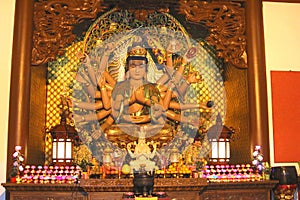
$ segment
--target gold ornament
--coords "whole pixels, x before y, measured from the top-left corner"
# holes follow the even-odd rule
[[[136,47],[131,48],[129,52],[128,50],[127,57],[146,57],[147,54],[147,50],[144,48],[140,46],[136,46]]]

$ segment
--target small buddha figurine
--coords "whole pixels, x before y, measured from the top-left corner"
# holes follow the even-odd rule
[[[100,174],[100,167],[99,163],[95,157],[93,157],[91,162],[92,164],[90,172],[90,174]]]
[[[198,139],[194,139],[194,141],[187,149],[184,153],[185,164],[186,163],[188,165],[193,165],[198,159],[199,161],[199,153],[201,150],[202,145],[200,140]]]

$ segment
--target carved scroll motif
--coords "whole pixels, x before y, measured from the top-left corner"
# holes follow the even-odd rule
[[[111,4],[117,5],[118,8],[132,10],[157,10],[166,10],[171,6],[175,6],[178,4],[178,0],[150,0],[152,1],[146,0],[105,0],[105,3],[113,5]]]
[[[217,51],[217,56],[224,59],[225,63],[230,63],[239,68],[247,68],[246,53],[245,19],[245,13],[244,9],[240,3],[217,1],[208,2],[208,1],[180,0],[179,13],[184,14],[187,20],[193,23],[197,23],[202,24],[208,27],[210,32],[206,40],[210,45],[214,46]]]
[[[156,5],[158,9],[168,13],[168,6],[176,6],[180,14],[184,14],[187,20],[193,23],[198,23],[209,27],[210,34],[205,38],[208,43],[216,48],[218,58],[223,58],[226,63],[230,63],[239,68],[247,68],[246,59],[246,49],[245,22],[244,9],[240,3],[227,1],[205,1],[179,0],[179,8],[175,0],[170,1],[156,0],[156,4],[151,4],[150,8],[138,7],[142,10],[135,10],[136,17],[140,19],[146,18]],[[74,25],[78,24],[85,19],[95,19],[98,13],[103,12],[106,7],[101,0],[75,0],[71,1],[41,0],[34,4],[34,29],[33,38],[32,61],[32,65],[41,65],[55,59],[56,56],[64,54],[64,47],[74,41],[76,36],[73,32]],[[125,1],[117,1],[121,7]],[[127,9],[133,9],[135,0],[132,5]],[[106,5],[113,1],[107,0]],[[162,3],[157,4],[158,1]]]
[[[74,28],[73,24],[74,25],[80,23],[84,19],[92,19],[96,18],[97,13],[102,11],[105,7],[101,5],[100,0],[76,0],[68,1],[46,0],[42,0],[35,3],[34,6],[34,29],[33,38],[32,61],[32,65],[39,65],[44,64],[54,59],[58,55],[63,54],[65,45],[73,42],[76,36],[72,32]]]

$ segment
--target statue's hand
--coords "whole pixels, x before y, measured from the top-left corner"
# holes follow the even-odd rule
[[[167,48],[167,51],[172,53],[176,53],[176,52],[180,51],[183,46],[183,45],[176,40],[177,39],[172,39],[169,44]]]
[[[85,121],[85,117],[81,115],[75,114],[73,116],[74,121],[78,123],[80,122],[84,122]]]
[[[187,78],[188,83],[192,84],[190,83],[196,83],[200,81],[201,79],[201,77],[198,72],[192,72],[194,73],[190,73]]]
[[[80,61],[84,61],[86,58],[86,53],[82,51],[78,51],[76,54],[76,56]]]
[[[98,83],[100,87],[105,87],[106,81],[104,76],[101,76],[99,79]]]
[[[163,124],[165,123],[164,114],[165,110],[162,105],[155,103],[155,104],[151,106],[151,120],[157,124]]]
[[[114,42],[109,43],[107,44],[105,49],[105,53],[110,54],[117,46],[118,45]]]
[[[91,60],[88,54],[86,53],[84,53],[82,57],[84,59],[83,62],[84,64],[91,65]]]

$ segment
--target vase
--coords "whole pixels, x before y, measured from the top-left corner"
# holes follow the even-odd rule
[[[270,174],[269,173],[265,173],[265,180],[270,180]]]
[[[16,183],[16,177],[11,177],[10,180],[11,183]]]
[[[279,180],[279,184],[282,185],[288,185],[297,184],[298,177],[297,175],[297,171],[295,167],[296,166],[280,166],[278,167],[272,167],[271,174],[271,179],[275,180]]]
[[[88,172],[82,172],[81,177],[83,179],[89,179],[89,175]]]

